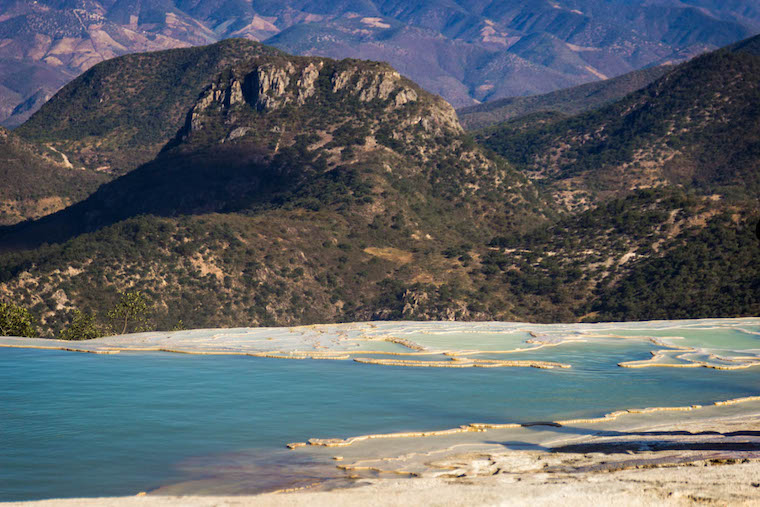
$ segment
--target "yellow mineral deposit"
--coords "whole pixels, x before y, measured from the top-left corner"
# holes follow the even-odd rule
[[[354,351],[346,351],[347,354],[354,355],[376,355],[399,356],[421,356],[436,355],[439,353],[427,352],[428,351],[420,352],[407,352],[387,351],[365,350],[356,350]]]
[[[415,343],[410,340],[402,338],[391,336],[383,337],[383,341],[398,344],[413,350],[422,351],[426,350],[425,347]]]
[[[93,350],[80,348],[76,348],[64,346],[49,346],[17,344],[0,344],[0,347],[9,348],[39,349],[42,350],[57,350],[82,353],[103,354],[116,354],[120,352],[120,350],[103,350],[95,349]]]
[[[355,362],[370,364],[389,366],[420,367],[451,368],[469,368],[474,367],[485,368],[508,367],[529,367],[541,369],[566,368],[572,367],[566,364],[542,361],[521,360],[515,361],[503,360],[465,359],[453,357],[448,361],[419,361],[409,360],[387,359],[354,358]]]
[[[750,396],[716,402],[715,401],[715,405],[721,406],[732,405],[743,403],[756,401],[760,401],[760,396]]]

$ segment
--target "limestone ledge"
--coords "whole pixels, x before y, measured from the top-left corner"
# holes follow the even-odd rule
[[[551,342],[541,342],[529,339],[524,342],[530,344],[536,344],[532,347],[520,347],[512,349],[502,350],[469,350],[445,351],[441,354],[448,356],[462,356],[482,354],[512,354],[517,353],[530,352],[549,347],[555,347],[567,343],[563,341]],[[572,340],[575,342],[582,342],[585,340]]]
[[[456,357],[452,357],[450,361],[423,361],[392,359],[384,359],[354,358],[354,361],[365,364],[374,364],[388,366],[421,367],[452,368],[469,368],[473,367],[486,368],[509,367],[529,367],[541,369],[570,368],[571,365],[559,363],[542,361],[522,360],[497,360],[475,359],[465,359]]]
[[[727,400],[716,402],[715,401],[715,405],[721,406],[734,405],[742,403],[757,401],[760,401],[760,396],[748,396],[744,397]]]
[[[118,354],[122,352],[156,352],[192,355],[228,355],[283,359],[294,359],[299,360],[314,359],[337,360],[351,360],[350,354],[343,351],[329,352],[303,352],[299,351],[289,352],[251,352],[220,350],[198,350],[176,349],[161,347],[134,347],[90,349],[50,345],[52,346],[0,344],[0,348],[16,348],[50,350],[57,350],[73,352],[97,354]]]
[[[744,356],[732,358],[727,358],[719,356],[715,354],[708,354],[709,358],[715,361],[727,362],[731,362],[736,364],[721,364],[698,360],[685,357],[688,353],[699,353],[697,349],[693,348],[662,343],[658,343],[654,340],[651,341],[671,349],[683,350],[684,352],[675,356],[675,359],[687,361],[683,363],[665,362],[659,362],[667,358],[669,354],[673,350],[655,351],[650,352],[652,356],[649,360],[637,361],[630,361],[618,363],[619,367],[636,369],[637,368],[665,367],[670,368],[707,368],[719,370],[735,370],[744,369],[756,366],[760,366],[760,358],[753,356]]]
[[[419,351],[425,351],[426,348],[410,340],[393,336],[386,336],[381,339],[387,342],[396,344],[401,345],[412,350]]]
[[[402,438],[442,436],[468,432],[476,432],[483,431],[468,425],[457,428],[444,430],[412,432],[406,432],[382,434],[374,434],[351,437],[347,439],[325,439],[313,438],[308,440],[308,442],[299,442],[287,444],[287,448],[294,449],[305,446],[340,447],[346,447],[358,442],[376,439]]]
[[[618,363],[618,367],[629,368],[652,368],[656,367],[673,368],[707,368],[719,370],[735,370],[744,369],[760,365],[760,356],[744,356],[728,358],[711,353],[707,354],[707,358],[716,362],[712,362],[686,357],[690,354],[700,354],[701,350],[690,346],[676,344],[666,340],[679,340],[685,338],[678,336],[674,336],[666,338],[661,338],[644,335],[633,336],[619,335],[612,333],[595,333],[586,335],[587,338],[606,338],[646,340],[668,350],[651,351],[651,358],[647,360],[627,361]],[[685,362],[665,362],[670,354],[675,351],[682,351],[673,358]],[[573,338],[548,343],[545,345],[557,345],[571,341],[580,341]],[[759,334],[753,331],[739,328],[737,330],[750,334]],[[530,339],[525,343],[540,343],[542,342]],[[733,364],[720,364],[725,363],[735,363]]]
[[[4,344],[0,344],[0,348],[20,348],[27,349],[50,350],[58,350],[71,352],[75,352],[97,354],[117,354],[121,352],[121,350],[103,350],[97,349],[93,350],[59,346],[47,346],[25,345]]]
[[[296,442],[287,444],[286,447],[292,450],[308,446],[333,447],[346,447],[360,442],[377,439],[408,438],[414,438],[444,436],[464,433],[483,432],[496,429],[515,429],[523,427],[540,426],[548,426],[559,427],[580,424],[594,424],[612,421],[622,416],[632,414],[650,414],[660,412],[686,412],[698,410],[706,407],[696,404],[688,406],[636,408],[615,411],[596,418],[582,418],[544,422],[522,423],[472,423],[454,428],[443,430],[373,434],[350,437],[345,439],[333,438],[327,439],[313,438],[305,442]],[[752,402],[760,402],[760,395],[744,397],[714,402],[713,406],[726,406]]]

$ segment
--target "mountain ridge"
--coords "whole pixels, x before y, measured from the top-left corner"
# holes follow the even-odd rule
[[[460,290],[473,291],[464,266],[439,254],[448,245],[485,241],[496,230],[521,230],[545,219],[552,211],[530,182],[497,157],[491,157],[463,133],[453,108],[439,97],[431,95],[384,63],[291,56],[263,49],[205,74],[200,92],[188,104],[176,132],[152,160],[105,184],[84,201],[41,219],[1,229],[0,291],[36,308],[49,329],[59,329],[70,317],[73,306],[99,310],[113,299],[110,291],[135,284],[166,305],[157,318],[164,326],[180,319],[190,325],[230,325],[243,319],[257,324],[384,318],[399,313],[396,303],[384,302],[395,283],[425,284],[445,298],[452,283]],[[485,310],[461,304],[423,310],[430,315],[476,315]],[[119,79],[99,81],[80,79],[73,86],[97,88],[103,97],[118,89]],[[151,93],[162,95],[162,89],[148,82],[140,92],[152,104]],[[92,94],[82,90],[61,95],[50,104]],[[45,117],[66,107],[49,106],[36,113]],[[89,115],[80,115],[70,121],[90,124]],[[109,110],[109,102],[96,100],[94,108]],[[220,42],[258,48],[254,42]],[[119,60],[139,66],[140,57]],[[135,109],[134,114],[151,115],[151,109]],[[151,57],[171,59],[172,52]],[[215,297],[205,294],[214,285]],[[196,308],[205,299],[205,310]]]
[[[640,70],[610,79],[585,84],[545,94],[522,97],[511,97],[487,102],[474,106],[458,109],[457,113],[461,124],[468,130],[476,130],[517,118],[538,113],[558,113],[564,116],[571,116],[600,107],[620,99],[632,92],[642,88],[671,70],[673,65],[664,65]]]
[[[380,150],[386,145],[403,147],[406,152],[414,150],[411,143],[403,143],[399,137],[413,129],[415,136],[459,136],[462,132],[453,109],[441,99],[430,95],[385,64],[347,60],[337,62],[325,59],[288,56],[251,42],[241,41],[218,43],[251,50],[220,72],[208,71],[210,81],[194,101],[188,103],[184,126],[177,129],[172,141],[165,143],[153,161],[142,165],[114,183],[106,185],[78,207],[97,200],[99,208],[113,210],[104,214],[117,221],[130,216],[117,214],[134,208],[136,194],[148,207],[131,213],[178,214],[195,212],[184,194],[175,202],[177,180],[194,180],[195,190],[205,192],[212,188],[221,170],[228,171],[235,184],[223,177],[223,186],[241,189],[258,179],[272,183],[276,180],[297,178],[306,169],[331,170],[351,155],[335,152],[331,145],[366,146],[366,138]],[[86,76],[71,87],[92,85],[101,94],[100,107],[107,112],[112,109],[107,98],[115,87],[115,79],[89,80]],[[35,120],[48,126],[46,135],[56,131],[48,119],[58,100],[71,103],[76,94],[63,94],[36,115]],[[86,231],[98,223],[93,211],[82,211],[78,218],[67,220]],[[63,129],[78,131],[95,121],[80,115]],[[67,228],[56,224],[44,235],[45,241],[51,242]],[[328,121],[309,114],[310,110],[330,107],[332,118]],[[387,131],[377,122],[388,115],[394,116],[394,132]],[[293,137],[292,132],[306,129],[311,143]],[[179,50],[152,56],[169,60]],[[118,115],[120,123],[138,121],[124,115]],[[347,121],[336,130],[330,131],[332,122]],[[212,198],[200,198],[208,212]],[[261,173],[247,171],[250,165],[260,167]],[[421,163],[427,161],[422,151],[416,155]],[[133,105],[132,112],[150,113]],[[150,104],[154,101],[143,92],[139,92]],[[216,55],[216,47],[210,46],[206,50]],[[230,210],[229,202],[218,205]],[[297,160],[303,167],[292,166]],[[160,212],[154,203],[165,208]],[[154,90],[159,97],[164,91]],[[27,229],[35,224],[22,224]],[[96,68],[103,74],[109,70]],[[110,190],[118,182],[120,188]],[[265,194],[276,190],[272,186]]]
[[[203,81],[208,74],[218,72],[227,65],[261,52],[274,55],[279,51],[254,42],[237,39],[231,39],[210,47],[173,49],[162,52],[127,55],[98,64],[67,85],[15,132],[29,141],[51,143],[67,154],[73,164],[120,175],[152,159],[182,124],[187,110],[201,92],[205,85]],[[155,88],[146,93],[145,83],[149,83]],[[107,105],[93,108],[92,103]],[[113,146],[104,143],[103,139],[108,139]],[[123,83],[130,83],[128,88],[123,88]]]

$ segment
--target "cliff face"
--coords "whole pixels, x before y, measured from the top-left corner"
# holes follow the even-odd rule
[[[187,112],[195,103],[199,95],[220,72],[235,65],[258,58],[271,58],[281,53],[275,49],[254,42],[236,39],[207,46],[129,55],[99,63],[65,86],[23,125],[14,132],[29,141],[49,144],[68,156],[74,165],[96,170],[114,176],[120,176],[153,159],[183,124]]]
[[[447,132],[458,134],[463,132],[452,107],[442,99],[427,94],[387,65],[347,60],[339,62],[329,60],[293,58],[289,60],[257,64],[251,69],[245,66],[226,71],[204,89],[190,111],[181,138],[186,139],[194,131],[203,129],[207,118],[221,114],[225,115],[227,125],[233,125],[239,118],[234,114],[242,109],[251,109],[263,114],[309,105],[326,109],[325,113],[332,114],[332,102],[355,102],[359,109],[372,106],[379,119],[393,113],[399,128],[418,126],[426,133],[437,135]],[[227,140],[242,137],[247,129],[239,126],[227,133]],[[421,102],[421,108],[403,107]]]

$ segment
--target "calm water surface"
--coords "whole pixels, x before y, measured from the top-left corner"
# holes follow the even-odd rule
[[[626,369],[617,367],[618,362],[650,358],[651,343],[622,342],[602,347],[576,343],[513,356],[565,362],[574,365],[570,370],[539,370],[530,368],[456,369],[385,367],[342,361],[300,361],[228,356],[200,356],[169,354],[142,354],[96,355],[44,350],[0,349],[0,501],[62,497],[130,495],[199,476],[186,463],[203,463],[211,455],[219,467],[219,457],[243,452],[249,459],[280,459],[285,443],[316,437],[337,437],[405,430],[442,429],[472,422],[524,422],[599,415],[623,408],[693,404],[758,394],[760,387],[758,368],[735,371],[666,368]]]

